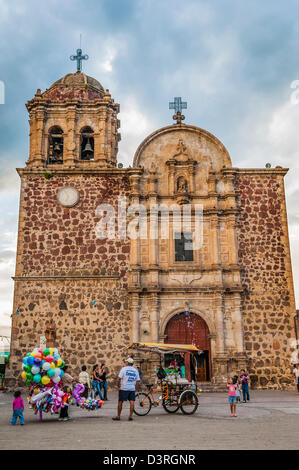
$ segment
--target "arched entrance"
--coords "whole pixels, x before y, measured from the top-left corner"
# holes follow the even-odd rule
[[[197,315],[193,313],[186,314],[185,312],[176,315],[170,319],[170,320],[167,324],[165,331],[165,343],[176,344],[192,344],[198,347],[203,353],[196,356],[196,366],[196,381],[209,381],[211,376],[211,350],[208,327],[205,321]]]

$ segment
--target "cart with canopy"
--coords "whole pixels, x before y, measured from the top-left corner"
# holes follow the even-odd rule
[[[180,409],[185,414],[194,414],[198,407],[198,391],[195,383],[190,380],[190,355],[195,353],[201,353],[196,346],[192,345],[178,344],[148,343],[138,342],[128,347],[134,350],[156,353],[159,355],[160,363],[160,367],[157,372],[158,381],[158,385],[148,384],[148,393],[140,392],[136,394],[134,413],[140,416],[147,415],[153,406],[157,406],[161,403],[166,412],[172,413],[176,412]],[[184,354],[185,358],[186,375],[186,379],[182,380],[177,373],[170,375],[162,368],[162,357],[166,354],[170,354],[179,355]]]

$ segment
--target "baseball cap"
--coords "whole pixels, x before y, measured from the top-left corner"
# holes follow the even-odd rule
[[[126,362],[133,364],[134,362],[134,360],[130,357],[129,356],[126,360]]]

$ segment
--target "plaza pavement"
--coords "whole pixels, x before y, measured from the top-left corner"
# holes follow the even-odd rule
[[[179,412],[173,415],[166,413],[162,407],[152,408],[150,414],[144,417],[134,416],[134,422],[128,422],[128,404],[125,404],[121,422],[116,422],[111,419],[115,415],[117,402],[117,392],[111,392],[109,398],[102,409],[88,412],[72,405],[70,413],[71,420],[67,422],[57,422],[57,415],[44,414],[42,423],[28,406],[24,396],[26,426],[10,426],[12,394],[0,393],[0,449],[83,449],[122,450],[129,449],[168,450],[185,449],[299,449],[299,394],[295,391],[251,391],[251,403],[237,405],[238,418],[230,418],[227,393],[202,393],[199,398],[200,406],[194,415],[186,416]]]

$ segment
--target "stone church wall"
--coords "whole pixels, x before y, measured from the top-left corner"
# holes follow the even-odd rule
[[[249,372],[256,387],[278,388],[293,387],[292,367],[291,365],[292,339],[294,339],[294,329],[293,318],[295,311],[292,274],[291,270],[283,177],[285,171],[263,173],[255,170],[240,170],[235,183],[240,211],[238,222],[239,262],[242,267],[242,286],[245,290],[242,305],[245,349],[248,359]]]
[[[115,377],[127,354],[126,347],[130,343],[131,321],[126,291],[130,244],[128,240],[98,240],[95,235],[95,227],[99,217],[95,217],[95,210],[99,203],[113,203],[117,218],[117,199],[119,195],[127,195],[129,186],[126,176],[121,171],[119,176],[85,175],[80,174],[55,176],[48,181],[41,172],[37,174],[27,174],[22,176],[21,206],[19,226],[18,254],[16,272],[10,371],[7,378],[7,385],[15,383],[12,376],[18,377],[19,384],[21,384],[19,372],[22,359],[27,352],[40,345],[40,337],[50,333],[62,356],[71,367],[73,373],[77,374],[83,364],[87,365],[90,372],[95,363],[107,362],[111,380]],[[57,190],[64,186],[74,186],[80,193],[80,202],[74,208],[64,208],[57,203]]]

